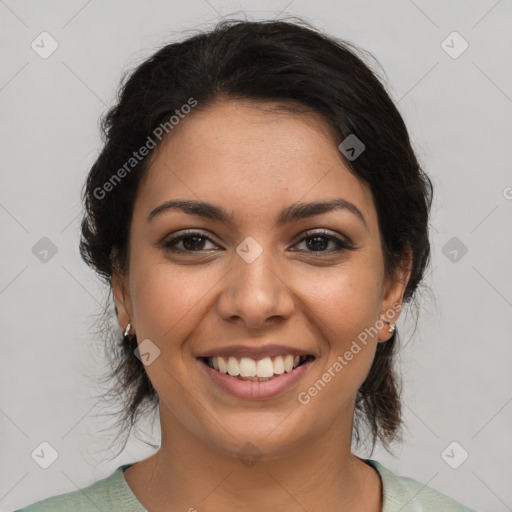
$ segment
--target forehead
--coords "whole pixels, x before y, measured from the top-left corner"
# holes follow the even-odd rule
[[[162,202],[174,198],[186,198],[215,202],[241,217],[249,217],[256,212],[274,212],[284,204],[338,198],[343,198],[356,204],[371,224],[377,220],[371,192],[367,184],[350,172],[343,162],[336,137],[326,121],[319,114],[308,112],[300,113],[271,110],[276,105],[236,101],[223,101],[193,113],[181,120],[152,156],[150,167],[140,186],[135,209],[147,212]]]

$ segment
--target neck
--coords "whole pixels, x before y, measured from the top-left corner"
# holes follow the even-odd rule
[[[236,510],[247,512],[263,510],[279,510],[285,512],[304,510],[322,510],[380,512],[382,504],[380,479],[375,470],[350,452],[351,429],[343,431],[338,423],[332,425],[331,429],[278,452],[274,450],[262,453],[257,446],[263,447],[263,443],[245,444],[241,450],[230,452],[223,448],[201,439],[161,409],[162,443],[158,452],[128,469],[124,475],[130,487],[144,506],[153,512],[181,510],[199,511]]]

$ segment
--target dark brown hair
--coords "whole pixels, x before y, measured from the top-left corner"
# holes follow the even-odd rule
[[[407,247],[413,251],[412,271],[404,296],[404,302],[412,302],[430,259],[428,223],[432,197],[432,183],[420,166],[411,145],[404,121],[376,73],[363,60],[365,52],[350,43],[326,35],[301,20],[288,21],[223,21],[210,30],[164,46],[122,80],[117,103],[102,119],[103,147],[88,176],[83,192],[85,214],[81,224],[80,253],[85,262],[93,268],[110,288],[103,319],[112,319],[111,275],[115,264],[126,269],[132,209],[140,181],[149,166],[151,155],[142,158],[131,172],[119,173],[136,151],[154,137],[155,131],[193,98],[197,104],[196,109],[204,109],[220,98],[280,103],[293,109],[298,105],[322,115],[341,143],[350,135],[355,135],[366,147],[354,161],[340,153],[348,169],[371,188],[377,211],[386,273],[391,277],[397,269]],[[378,438],[389,451],[389,443],[401,439],[401,386],[394,365],[399,335],[397,331],[388,342],[378,344],[372,367],[356,398],[353,435],[357,446],[361,441],[362,427],[366,427],[372,441],[372,453]],[[145,371],[144,366],[134,354],[137,344],[136,336],[123,337],[117,327],[103,332],[112,344],[106,351],[111,363],[108,377],[111,397],[122,400],[119,423],[127,439],[139,416],[147,407],[157,409],[159,398]],[[121,180],[111,181],[115,173]],[[111,257],[114,247],[118,257]]]

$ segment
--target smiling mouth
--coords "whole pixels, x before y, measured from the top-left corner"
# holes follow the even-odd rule
[[[303,355],[299,356],[287,355],[285,356],[277,356],[272,358],[268,357],[258,360],[245,357],[240,358],[232,357],[199,357],[201,361],[215,371],[225,374],[242,381],[257,381],[261,382],[271,380],[285,373],[290,373],[304,364],[315,359],[313,355]]]

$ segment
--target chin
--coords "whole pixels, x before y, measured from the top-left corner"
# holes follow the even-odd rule
[[[247,429],[247,420],[241,420],[238,425],[230,421],[228,432],[219,432],[220,438],[211,438],[210,442],[214,443],[218,449],[242,461],[248,460],[248,466],[252,460],[275,460],[296,450],[298,454],[304,441],[298,435],[299,431],[295,425],[286,425],[282,413],[276,421],[266,422],[259,419],[260,429],[256,424]]]

